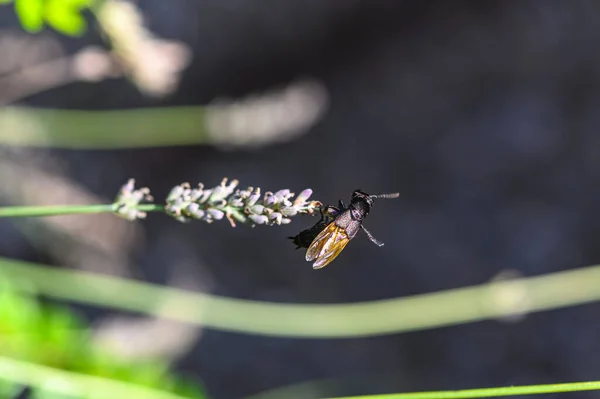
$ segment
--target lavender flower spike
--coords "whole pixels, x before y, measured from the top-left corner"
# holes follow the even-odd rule
[[[318,201],[307,201],[312,194],[312,189],[305,189],[293,201],[294,193],[287,189],[281,189],[274,192],[267,191],[261,199],[261,189],[257,187],[249,187],[245,189],[236,189],[239,183],[237,180],[232,180],[228,185],[228,179],[224,178],[219,186],[206,189],[202,183],[192,190],[189,184],[183,183],[173,188],[168,196],[165,207],[166,213],[181,221],[202,220],[209,223],[226,217],[232,226],[236,227],[236,222],[254,226],[261,224],[272,226],[290,223],[290,218],[300,214],[314,214],[322,204]]]

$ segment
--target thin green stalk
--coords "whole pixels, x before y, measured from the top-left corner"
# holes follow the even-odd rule
[[[130,383],[72,372],[17,360],[6,357],[0,357],[0,379],[41,389],[65,396],[82,397],[93,399],[133,398],[148,399],[185,399],[184,397],[166,392],[153,389]]]
[[[43,147],[77,149],[103,149],[140,148],[170,146],[182,146],[202,144],[210,141],[206,132],[205,121],[205,109],[201,107],[176,107],[148,108],[138,109],[93,111],[33,108],[29,107],[0,107],[0,145],[32,147]]]
[[[115,212],[116,208],[116,204],[99,204],[97,205],[67,205],[45,206],[16,206],[0,207],[0,218],[13,217],[33,217],[54,216],[76,214],[86,214],[109,213]],[[164,211],[164,206],[155,204],[142,204],[135,206],[136,211],[151,212]]]
[[[489,388],[473,389],[450,391],[424,392],[405,393],[361,396],[330,398],[328,399],[452,399],[475,398],[501,397],[506,396],[525,395],[551,393],[557,393],[581,391],[600,390],[600,381],[593,381],[589,382],[581,382],[557,384],[533,385]]]
[[[408,297],[349,304],[289,304],[242,300],[186,291],[86,272],[67,270],[0,258],[0,274],[16,282],[15,288],[24,292],[112,308],[143,313],[227,331],[282,337],[322,338],[329,337],[342,338],[375,336],[436,328],[560,308],[588,303],[600,300],[600,266],[596,266],[509,281],[488,283],[469,287]]]

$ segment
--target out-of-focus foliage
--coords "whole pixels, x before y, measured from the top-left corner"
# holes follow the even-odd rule
[[[23,28],[30,33],[35,33],[39,32],[47,25],[60,32],[66,35],[73,36],[78,36],[83,34],[87,27],[86,20],[82,15],[82,11],[92,6],[95,0],[14,0],[14,7]],[[13,2],[13,0],[0,0],[0,4],[8,4]]]
[[[19,294],[5,281],[0,281],[0,356],[82,374],[126,382],[191,398],[204,398],[205,396],[200,386],[193,382],[173,375],[168,371],[168,364],[159,360],[125,360],[94,345],[90,331],[85,322],[65,307],[44,305],[32,297]],[[20,384],[0,375],[0,398],[10,397],[24,388]],[[32,386],[34,398],[55,398],[57,394]]]

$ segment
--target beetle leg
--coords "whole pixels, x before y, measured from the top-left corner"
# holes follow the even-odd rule
[[[366,234],[370,240],[372,242],[378,246],[380,247],[384,245],[384,243],[380,241],[377,240],[361,223],[361,228]]]
[[[324,212],[324,208],[322,207],[320,207],[319,210],[320,214],[320,218],[319,222],[320,222],[324,221],[326,216]]]
[[[339,216],[341,212],[340,211],[338,208],[334,207],[333,206],[331,210],[330,208],[330,211],[327,216],[331,219],[333,220],[338,216]]]

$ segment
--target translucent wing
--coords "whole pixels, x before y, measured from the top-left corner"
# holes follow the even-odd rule
[[[306,261],[310,261],[314,260],[319,257],[327,243],[331,240],[332,235],[336,235],[336,231],[341,229],[337,226],[336,226],[334,222],[331,222],[315,237],[309,246],[305,257]]]
[[[325,252],[313,265],[313,269],[318,269],[322,268],[326,266],[334,260],[345,247],[350,240],[346,237],[336,245],[332,247],[329,251]]]
[[[318,269],[324,267],[334,260],[350,241],[344,229],[339,227],[332,221],[326,228],[317,235],[309,247],[306,254],[306,260],[309,261],[316,260],[313,264],[313,269]]]

